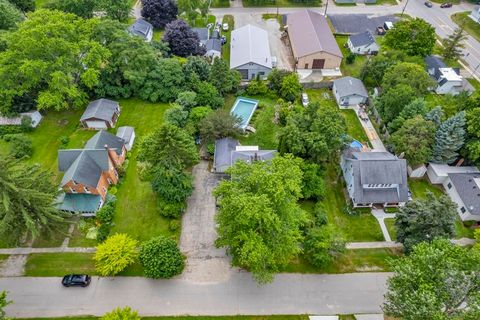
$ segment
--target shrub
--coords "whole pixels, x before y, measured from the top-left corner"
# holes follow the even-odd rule
[[[33,147],[31,139],[22,134],[14,134],[10,135],[5,135],[4,140],[10,143],[10,154],[17,159],[25,157],[30,157],[33,153]]]
[[[117,167],[117,173],[119,178],[123,178],[125,176],[126,172],[126,170],[128,167],[129,160],[127,159],[126,159],[123,164]]]
[[[109,224],[114,221],[113,220],[115,209],[116,200],[110,200],[97,212],[96,217],[99,221],[100,223],[105,224]]]
[[[171,220],[169,223],[169,230],[173,232],[179,229],[180,227],[180,221],[178,220]]]
[[[182,215],[186,208],[186,206],[184,202],[169,202],[164,200],[163,198],[159,197],[158,202],[158,206],[160,214],[165,217],[172,218],[178,218]]]
[[[349,64],[353,64],[355,62],[356,56],[354,53],[349,53],[346,58],[346,63]]]
[[[107,224],[102,224],[97,228],[96,239],[99,243],[100,243],[106,240],[110,233],[111,229],[111,225]]]
[[[152,239],[144,243],[141,247],[139,257],[141,263],[144,268],[145,275],[150,278],[170,278],[181,273],[184,267],[184,258],[179,249],[175,241],[165,237],[161,236]]]
[[[4,137],[5,135],[22,133],[23,131],[22,127],[20,126],[7,125],[5,126],[0,126],[0,137]]]
[[[62,146],[64,146],[69,145],[67,144],[71,141],[70,140],[69,136],[61,136],[59,139],[60,142]]]
[[[124,270],[125,268],[134,263],[137,256],[136,246],[139,243],[126,234],[116,234],[109,237],[101,244],[96,247],[97,249],[94,256],[95,266],[98,273],[102,276],[112,276],[117,274]]]
[[[317,227],[325,225],[328,223],[328,217],[324,206],[323,203],[319,202],[318,201],[315,205],[314,210],[314,223]]]
[[[107,313],[99,319],[102,320],[141,320],[141,319],[136,311],[132,311],[130,307],[127,307],[123,308],[117,308],[112,311]]]
[[[337,231],[331,225],[323,225],[325,226],[311,228],[308,232],[304,242],[304,250],[307,260],[313,265],[317,267],[322,267],[332,262],[335,255],[344,251],[345,247],[344,241],[338,235]]]
[[[259,79],[255,79],[255,80],[250,81],[246,89],[247,94],[250,95],[263,95],[267,93],[268,92],[268,88],[265,81],[263,81]]]
[[[116,195],[118,191],[117,188],[118,187],[113,186],[109,188],[108,193],[112,195]]]
[[[189,114],[188,111],[184,110],[184,107],[178,104],[173,104],[171,108],[167,109],[164,115],[164,118],[165,122],[182,128],[185,127],[187,120]]]

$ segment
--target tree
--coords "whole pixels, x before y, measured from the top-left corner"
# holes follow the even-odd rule
[[[429,319],[478,319],[480,306],[480,300],[478,295],[480,288],[480,279],[478,275],[480,271],[480,255],[462,247],[451,244],[448,240],[438,239],[430,243],[422,243],[414,247],[413,251],[409,256],[389,262],[395,274],[388,280],[388,291],[385,296],[386,300],[383,309],[387,315],[406,320]]]
[[[376,86],[380,86],[384,75],[388,69],[389,69],[393,66],[398,63],[398,60],[388,55],[382,54],[366,60],[368,61],[363,65],[361,74],[364,81],[367,77],[371,77],[371,78]]]
[[[412,102],[415,98],[415,93],[413,89],[409,86],[404,84],[399,84],[383,93],[380,97],[378,101],[378,110],[382,116],[382,120],[387,124],[396,118],[400,113],[405,106]]]
[[[102,320],[141,320],[141,318],[139,317],[137,312],[130,309],[132,308],[128,307],[125,307],[123,308],[117,308],[112,311],[107,313],[100,318]]]
[[[182,129],[172,125],[164,124],[143,139],[140,143],[138,155],[138,159],[148,163],[153,167],[160,165],[177,165],[184,168],[190,167],[197,163],[199,159],[198,151],[192,138]]]
[[[187,112],[190,112],[197,104],[196,100],[197,96],[196,92],[190,91],[184,91],[179,93],[177,98],[175,102],[176,103],[183,107]]]
[[[302,195],[304,199],[314,199],[319,200],[324,196],[326,187],[325,186],[324,178],[323,173],[321,168],[318,164],[304,161],[301,168],[303,172]]]
[[[468,38],[464,32],[463,26],[455,29],[453,33],[446,38],[442,40],[443,48],[442,56],[446,59],[457,59],[461,57],[462,51],[463,48],[464,50],[465,44],[462,42]]]
[[[183,15],[190,23],[193,23],[198,15],[198,10],[200,6],[201,0],[179,0],[178,2],[177,0],[179,15]]]
[[[27,19],[21,24],[17,30],[6,35],[7,50],[0,52],[0,95],[0,112],[6,114],[10,112],[14,99],[26,95],[34,96],[38,103],[38,109],[45,109],[52,108],[58,110],[76,107],[84,106],[88,99],[86,90],[94,88],[99,82],[99,73],[110,53],[98,42],[93,40],[93,30],[99,22],[95,19],[85,20],[74,15],[56,11],[51,11],[42,9],[29,14]]]
[[[158,166],[154,168],[152,180],[151,182],[153,191],[155,192],[167,202],[183,202],[191,195],[193,188],[192,178],[191,174],[185,172],[179,167],[171,165],[167,165],[163,166]]]
[[[171,50],[172,54],[182,57],[186,57],[192,55],[203,55],[205,52],[205,48],[201,47],[199,38],[197,34],[191,29],[185,21],[181,20],[176,20],[167,24],[165,28],[165,32],[163,37],[163,41],[167,42]]]
[[[406,120],[414,117],[418,115],[424,116],[427,112],[427,108],[425,100],[422,98],[417,98],[408,104],[393,121],[388,124],[388,128],[390,133],[392,133],[400,128]]]
[[[187,122],[186,130],[192,135],[194,136],[198,136],[200,132],[200,125],[203,119],[206,118],[209,114],[213,112],[213,110],[209,107],[194,107],[190,112]]]
[[[19,10],[25,13],[30,11],[34,11],[35,9],[35,0],[9,0],[9,2],[16,6]]]
[[[428,56],[432,53],[436,41],[435,34],[435,29],[428,23],[422,19],[418,18],[408,19],[402,20],[396,23],[394,28],[385,34],[385,44],[392,48],[404,51],[410,55]]]
[[[299,82],[299,78],[297,74],[295,73],[290,73],[283,78],[282,83],[280,90],[280,97],[287,101],[292,101],[297,100],[303,88]]]
[[[187,121],[188,115],[188,111],[185,111],[183,107],[182,106],[177,104],[173,104],[170,108],[165,111],[165,113],[164,118],[166,123],[182,128],[185,127]]]
[[[184,258],[175,241],[171,239],[161,236],[159,236],[148,241],[143,244],[140,249],[139,259],[144,269],[145,275],[150,278],[170,278],[181,273],[184,268]]]
[[[116,234],[109,237],[102,243],[97,246],[93,259],[95,262],[95,267],[98,273],[102,276],[113,276],[121,272],[130,265],[134,263],[137,257],[137,253],[136,249],[138,242],[126,234]]]
[[[153,28],[161,29],[165,28],[166,24],[170,23],[176,19],[178,12],[178,8],[176,2],[172,0],[142,0],[142,8],[141,15],[155,27]]]
[[[0,320],[7,320],[6,315],[4,308],[8,305],[11,304],[11,301],[8,301],[7,298],[7,293],[6,291],[2,291],[1,293],[0,291]]]
[[[266,83],[264,80],[258,79],[254,79],[249,82],[245,92],[249,95],[264,95],[268,92],[268,88]]]
[[[19,9],[7,0],[0,0],[0,30],[2,29],[6,30],[14,28],[18,22],[20,22],[23,18],[23,16]]]
[[[427,162],[431,157],[435,133],[435,127],[433,123],[424,119],[421,115],[416,117],[406,120],[401,128],[392,134],[389,141],[393,146],[396,154],[405,153],[405,158],[411,166],[413,166]]]
[[[239,72],[234,69],[230,69],[226,61],[219,58],[215,58],[212,65],[211,70],[209,82],[215,86],[220,94],[224,95],[227,93],[235,92],[239,85],[241,80],[241,76]]]
[[[464,144],[465,138],[465,134],[466,114],[464,110],[456,115],[448,119],[439,126],[435,134],[435,144],[433,149],[432,162],[439,163],[449,164],[455,161],[458,157],[458,152]]]
[[[437,197],[429,191],[424,199],[416,199],[407,203],[405,206],[400,209],[396,216],[395,227],[397,234],[397,241],[403,243],[407,252],[411,250],[413,246],[421,242],[430,242],[434,239],[439,237],[448,239],[455,236],[455,221],[457,216],[456,205],[447,195]]]
[[[291,72],[286,70],[274,68],[268,75],[269,88],[273,90],[275,92],[279,93],[281,89],[283,80],[286,76],[290,74]]]
[[[196,101],[197,105],[208,106],[212,107],[214,109],[218,109],[224,105],[224,100],[214,85],[206,81],[202,81],[197,83],[194,89],[197,94]]]
[[[154,102],[170,102],[175,100],[185,84],[185,80],[181,64],[177,59],[159,59],[148,74],[143,84],[138,93],[141,98]]]
[[[0,157],[0,194],[0,237],[3,239],[12,239],[12,243],[20,238],[26,230],[34,239],[39,234],[41,229],[49,230],[63,221],[61,214],[56,208],[56,198],[58,194],[57,185],[53,183],[53,178],[52,174],[44,170],[38,165],[31,165],[23,164],[10,158]]]
[[[23,134],[13,134],[9,135],[6,135],[2,138],[6,141],[10,143],[10,155],[15,158],[19,159],[24,158],[30,158],[33,152],[32,140]]]
[[[441,106],[437,106],[431,110],[425,115],[425,119],[434,123],[437,128],[440,125],[444,114]]]
[[[200,122],[199,126],[200,134],[204,142],[205,143],[212,142],[218,139],[228,137],[232,137],[234,138],[238,136],[242,133],[240,126],[242,122],[241,118],[237,117],[226,110],[217,110],[217,111],[210,113]]]
[[[410,86],[414,92],[418,96],[422,96],[428,92],[428,88],[434,84],[433,81],[425,70],[419,65],[413,63],[405,62],[401,62],[388,69],[383,77],[382,84],[382,88],[387,91],[401,84]]]
[[[183,65],[185,75],[187,82],[191,82],[204,81],[208,81],[210,77],[211,73],[211,66],[204,57],[196,56],[189,56],[186,63]]]
[[[255,279],[260,283],[265,283],[273,280],[273,274],[299,253],[300,249],[299,244],[302,239],[300,227],[306,220],[305,214],[300,208],[297,202],[301,195],[302,173],[299,165],[300,160],[287,155],[286,157],[276,157],[270,162],[257,161],[250,164],[240,161],[227,170],[233,178],[229,180],[223,180],[213,193],[217,199],[219,206],[216,218],[218,235],[216,243],[217,247],[227,247],[227,251],[232,257],[233,265],[241,266],[251,271]]]
[[[317,267],[324,267],[333,261],[333,256],[345,251],[345,243],[343,239],[335,228],[330,225],[324,225],[322,226],[314,227],[308,230],[304,243],[304,252],[307,259],[311,264]]]
[[[52,4],[53,9],[55,9],[70,13],[76,14],[76,15],[85,19],[89,19],[93,17],[93,13],[97,8],[97,1],[93,0],[63,0],[61,1],[57,1]]]
[[[467,139],[466,148],[469,159],[476,162],[480,159],[480,108],[476,108],[471,110],[468,110],[467,115]]]
[[[130,16],[131,8],[132,4],[130,0],[101,0],[100,3],[101,8],[105,11],[107,17],[111,19],[120,21],[121,22],[126,22]]]
[[[345,120],[336,107],[330,106],[320,106],[317,102],[312,102],[308,107],[299,112],[294,113],[287,118],[287,125],[279,132],[280,143],[279,150],[282,154],[287,153],[291,153],[301,158],[315,162],[323,161],[328,159],[343,146],[346,129]]]

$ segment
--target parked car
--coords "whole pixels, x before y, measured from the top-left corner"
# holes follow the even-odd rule
[[[89,275],[81,274],[71,274],[64,276],[62,280],[62,285],[66,287],[76,286],[85,287],[89,285],[91,281],[91,277]]]
[[[221,38],[221,44],[224,45],[227,43],[227,39],[225,35],[222,35]]]
[[[224,31],[228,31],[229,30],[229,26],[228,23],[223,23],[222,28]]]
[[[442,8],[448,8],[452,7],[452,3],[450,3],[446,2],[448,3],[443,3],[439,6]]]
[[[382,26],[380,26],[376,28],[377,34],[378,35],[385,35],[386,31],[385,30]]]
[[[426,6],[430,8],[434,7],[433,6],[433,4],[429,1],[425,1],[424,5],[425,3],[425,7]]]
[[[301,97],[302,103],[303,106],[306,107],[307,107],[309,103],[309,99],[307,93],[302,93]]]

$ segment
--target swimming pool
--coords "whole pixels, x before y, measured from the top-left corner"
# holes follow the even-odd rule
[[[363,146],[359,141],[355,140],[353,140],[350,145],[350,147],[355,148],[359,148],[359,149],[363,148]]]
[[[248,126],[252,116],[257,107],[259,102],[258,100],[250,99],[242,97],[238,97],[235,102],[231,110],[231,114],[235,115],[241,118],[242,120],[241,125],[241,127],[244,131],[247,126]]]

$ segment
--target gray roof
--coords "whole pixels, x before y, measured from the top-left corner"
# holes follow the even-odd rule
[[[250,63],[254,63],[268,68],[272,68],[272,64],[267,31],[252,25],[248,25],[232,31],[230,45],[231,49],[230,58],[230,68],[235,68]]]
[[[432,69],[436,70],[440,68],[444,68],[447,67],[445,63],[444,63],[442,59],[436,56],[430,55],[431,56],[426,56],[424,59],[427,69]]]
[[[134,132],[134,128],[130,126],[121,126],[123,127],[119,127],[117,131],[116,136],[122,139],[125,143],[129,143],[132,137]]]
[[[466,209],[473,215],[480,215],[480,190],[479,186],[474,179],[480,179],[480,173],[451,173],[447,175],[451,180],[455,188],[464,204]]]
[[[258,150],[254,151],[232,151],[231,156],[231,163],[232,165],[238,161],[244,161],[248,163],[251,163],[255,161],[267,161],[273,159],[277,152],[276,150]]]
[[[119,103],[115,101],[107,99],[99,99],[94,101],[93,101],[88,105],[81,118],[80,121],[88,120],[89,119],[94,118],[106,121],[111,121],[116,111],[119,107]]]
[[[110,149],[115,150],[118,155],[121,155],[123,151],[123,147],[125,143],[123,139],[112,134],[104,130],[100,130],[100,131],[87,141],[86,146],[85,144],[85,149],[104,149],[106,145]]]
[[[358,34],[352,35],[349,37],[350,41],[354,47],[357,47],[370,45],[376,42],[374,37],[371,32],[367,30],[367,31]]]
[[[215,143],[214,162],[214,168],[215,172],[222,173],[231,166],[231,152],[235,150],[239,143],[237,140],[230,138],[217,139]]]
[[[134,35],[140,36],[144,38],[147,38],[148,33],[152,30],[153,30],[153,25],[143,19],[140,18],[135,21],[129,28],[130,33]]]
[[[64,186],[68,181],[72,180],[78,183],[93,187],[97,187],[102,171],[107,171],[109,168],[109,161],[107,149],[99,149],[95,150],[87,149],[82,150],[59,150],[58,161],[59,171],[65,172],[63,179],[62,177],[61,185]]]
[[[334,85],[340,97],[345,97],[353,95],[356,95],[368,98],[368,93],[362,81],[356,78],[348,76],[334,80]]]
[[[287,17],[287,29],[294,54],[297,57],[301,57],[320,52],[326,52],[336,56],[343,57],[340,49],[331,31],[326,19],[322,14],[309,10],[305,10],[293,13],[290,13]]]
[[[216,51],[221,52],[221,50],[222,44],[220,39],[210,39],[206,41],[206,46],[205,44],[206,50],[207,52],[211,50],[215,50]]]
[[[347,157],[347,162],[350,161],[352,166],[355,186],[354,187],[354,202],[362,204],[373,203],[396,203],[408,201],[407,168],[406,159],[399,159],[393,155],[387,152],[352,152],[343,154]],[[398,189],[396,188],[371,189],[362,187],[366,184],[390,184],[399,185]]]
[[[192,28],[192,32],[193,30],[199,37],[200,41],[204,42],[209,39],[209,29],[207,28]]]

